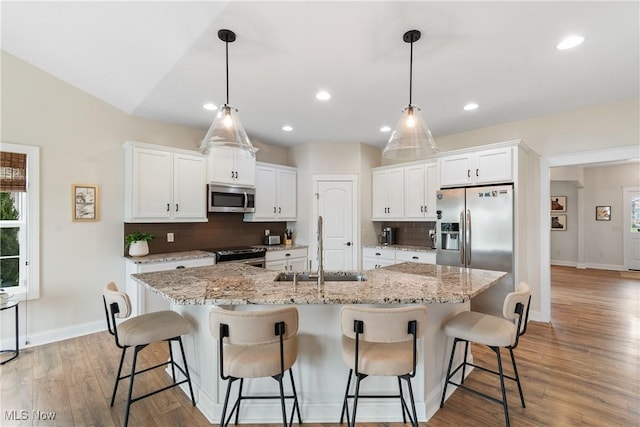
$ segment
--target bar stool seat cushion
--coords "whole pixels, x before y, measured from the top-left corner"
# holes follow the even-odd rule
[[[119,340],[122,345],[127,346],[132,346],[143,345],[168,339],[188,334],[190,331],[190,324],[184,317],[173,311],[168,310],[149,313],[137,316],[126,320],[119,324],[117,330]]]
[[[413,361],[412,342],[410,341],[387,343],[380,343],[360,341],[359,346],[359,360],[358,372],[369,375],[378,376],[396,376],[403,375],[413,370]],[[349,368],[355,370],[355,340],[342,334],[342,356],[344,361]]]
[[[224,365],[224,370],[225,374],[238,378],[257,378],[274,376],[281,372],[279,342],[275,342],[253,345],[225,344]],[[298,345],[297,336],[292,336],[283,342],[284,353],[284,372],[292,367],[296,360],[298,351]]]
[[[464,340],[494,347],[507,347],[511,345],[515,342],[517,333],[516,326],[513,322],[506,319],[486,314],[470,311],[466,311],[458,314],[446,323],[444,329],[447,336],[454,337]]]

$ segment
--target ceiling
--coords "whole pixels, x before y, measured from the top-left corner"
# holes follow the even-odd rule
[[[9,2],[2,0],[2,49],[130,114],[143,117],[207,129],[216,113],[202,109],[205,102],[225,103],[225,44],[218,39],[217,30],[225,27],[237,33],[237,40],[229,46],[230,104],[239,109],[239,115],[250,137],[267,143],[286,146],[313,141],[359,141],[382,147],[390,135],[379,130],[383,125],[394,127],[409,97],[409,45],[401,39],[406,30],[419,29],[423,37],[414,44],[413,102],[422,108],[424,118],[435,137],[528,118],[639,96],[640,2],[618,2],[517,2],[398,1],[340,2],[201,1],[195,2]],[[584,35],[585,43],[568,51],[556,50],[555,45],[568,34]],[[318,101],[314,95],[323,88],[333,95],[329,101]],[[468,101],[480,104],[476,111],[462,110]],[[283,124],[293,126],[291,133],[282,131]]]

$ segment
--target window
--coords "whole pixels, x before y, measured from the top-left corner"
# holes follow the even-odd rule
[[[0,148],[0,287],[15,295],[20,299],[30,299],[39,297],[39,205],[39,188],[38,184],[39,168],[39,147],[2,143]]]

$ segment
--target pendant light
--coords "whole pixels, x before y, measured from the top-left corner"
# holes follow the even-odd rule
[[[226,29],[222,29],[218,31],[218,38],[225,42],[226,62],[226,103],[220,109],[203,140],[200,146],[200,151],[207,155],[211,147],[226,147],[239,149],[254,157],[257,150],[251,143],[241,123],[237,114],[237,109],[229,105],[229,72],[228,45],[236,40],[236,36],[233,31]]]
[[[435,142],[420,113],[420,108],[416,105],[412,104],[412,77],[413,55],[413,43],[419,40],[421,35],[420,31],[416,30],[409,30],[403,36],[403,40],[411,45],[409,91],[409,105],[402,110],[402,113],[397,125],[383,151],[383,157],[396,160],[413,160],[428,157],[440,151]]]

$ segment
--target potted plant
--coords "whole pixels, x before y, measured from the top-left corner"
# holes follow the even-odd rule
[[[148,242],[153,240],[154,236],[148,233],[141,232],[139,231],[135,231],[125,236],[125,247],[129,247],[129,256],[146,256],[149,252]]]

